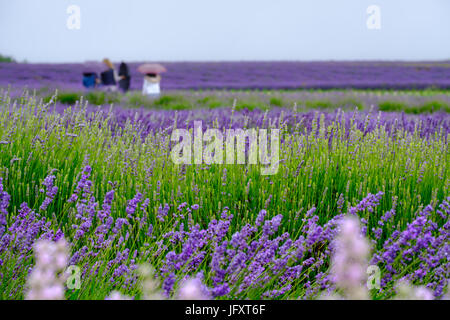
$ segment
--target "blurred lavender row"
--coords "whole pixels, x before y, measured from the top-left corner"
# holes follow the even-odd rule
[[[298,112],[294,109],[280,108],[275,108],[265,111],[257,109],[251,111],[246,109],[232,111],[228,108],[181,110],[159,110],[133,109],[118,107],[114,107],[112,113],[108,107],[96,107],[90,106],[86,109],[94,116],[94,112],[99,111],[105,116],[109,113],[110,119],[120,128],[124,128],[128,122],[134,123],[144,137],[155,132],[165,131],[173,128],[175,121],[178,128],[193,128],[194,121],[202,121],[204,130],[214,127],[223,128],[258,128],[282,127],[292,131],[297,130],[311,132],[314,126],[317,131],[317,124],[322,117],[325,128],[337,120],[344,124],[348,130],[353,127],[366,133],[373,131],[379,126],[384,126],[389,135],[402,131],[411,134],[415,132],[422,138],[429,138],[437,134],[443,133],[444,137],[450,132],[450,114],[443,112],[415,115],[396,112],[366,111],[347,111],[339,109],[331,111],[320,111],[314,110],[306,112]],[[63,113],[67,106],[56,104],[54,111]]]
[[[283,89],[316,88],[325,89],[336,88],[381,89],[385,88],[394,89],[422,89],[431,87],[445,89],[450,88],[450,62],[377,62],[207,62],[173,62],[164,64],[169,71],[164,75],[161,85],[163,90],[192,89]],[[81,78],[82,64],[36,64],[0,63],[0,86],[11,84],[15,86],[27,86],[31,88],[52,87],[56,86],[62,89],[82,89]],[[139,90],[142,85],[142,76],[137,71],[138,63],[130,63],[131,75],[131,90]]]

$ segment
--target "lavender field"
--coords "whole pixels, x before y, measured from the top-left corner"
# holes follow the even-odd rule
[[[447,291],[449,275],[449,158],[448,141],[450,118],[446,112],[416,115],[373,111],[300,111],[279,107],[268,110],[224,108],[184,110],[157,110],[85,106],[78,103],[69,107],[52,101],[45,103],[30,94],[14,99],[2,92],[0,122],[0,279],[1,299],[157,299],[161,298],[192,299],[369,299],[443,299]],[[170,132],[175,128],[193,128],[193,121],[202,119],[204,128],[254,128],[281,129],[279,169],[275,175],[261,176],[258,166],[249,164],[175,165],[170,158]],[[379,284],[366,285],[368,266],[380,271]]]
[[[449,299],[450,206],[449,147],[450,121],[450,63],[424,62],[314,63],[169,63],[162,83],[163,95],[153,100],[140,95],[141,78],[132,63],[132,91],[125,94],[83,90],[80,82],[80,65],[0,64],[0,299]],[[176,144],[170,137],[176,129],[185,129],[193,135],[196,122],[201,121],[203,135],[210,129],[226,130],[279,130],[279,156],[275,175],[262,175],[259,164],[250,163],[251,138],[243,144],[245,163],[176,164],[171,153]]]
[[[66,315],[103,318],[123,312],[134,317],[141,305],[144,316],[180,319],[284,319],[311,314],[324,318],[394,314],[382,308],[399,307],[401,316],[416,313],[421,304],[435,314],[450,301],[450,46],[450,0],[345,1],[171,0],[96,1],[0,0],[0,301],[16,315],[25,311],[52,314],[60,303]],[[85,304],[96,304],[88,313]],[[17,308],[19,304],[41,306]],[[355,310],[359,303],[366,313]]]
[[[169,71],[164,75],[161,83],[162,95],[159,99],[149,99],[141,94],[142,75],[137,72],[138,63],[130,63],[131,79],[130,91],[126,94],[106,93],[101,90],[87,90],[82,86],[81,75],[85,68],[83,64],[46,64],[0,63],[0,89],[7,90],[12,98],[20,97],[25,90],[36,91],[37,96],[47,103],[58,89],[57,101],[64,105],[72,105],[82,98],[90,104],[103,106],[112,104],[126,108],[167,109],[171,110],[228,108],[235,104],[236,109],[263,110],[278,107],[307,111],[320,109],[332,111],[338,108],[349,110],[369,110],[392,111],[418,114],[444,111],[450,113],[450,63],[445,62],[282,62],[188,63],[174,62],[165,64]]]
[[[420,89],[431,88],[450,89],[450,61],[436,62],[378,62],[215,62],[191,62],[187,63],[179,62],[163,63],[169,71],[165,74],[161,85],[163,90],[212,89],[332,89],[338,88],[345,89],[351,88],[362,89]],[[11,84],[20,87],[39,88],[46,87],[73,90],[81,90],[82,86],[80,78],[83,68],[83,64],[42,64],[0,63],[0,87],[5,87]],[[131,90],[140,90],[142,85],[142,77],[137,71],[138,63],[129,63],[131,72]]]

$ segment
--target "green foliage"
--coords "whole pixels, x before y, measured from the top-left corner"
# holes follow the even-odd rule
[[[57,101],[63,104],[73,105],[83,97],[84,101],[88,101],[89,104],[93,105],[116,104],[121,102],[121,97],[119,93],[115,92],[91,91],[87,93],[75,92],[67,92],[63,91],[58,93],[57,97]],[[43,102],[47,103],[51,99],[53,95],[48,95],[43,98]]]
[[[215,99],[215,97],[210,96],[207,96],[197,99],[197,103],[202,105],[206,105],[211,101]]]
[[[57,95],[57,101],[58,101],[64,104],[72,105],[76,103],[76,102],[80,100],[81,96],[80,94],[72,92],[62,92]]]
[[[141,94],[140,92],[134,92],[132,93],[128,93],[127,96],[128,100],[127,101],[127,105],[131,107],[140,107],[149,108],[154,107],[154,104],[152,100],[146,96]]]
[[[106,96],[105,92],[95,91],[96,92],[92,91],[85,94],[85,98],[90,104],[97,105],[102,105],[106,103]]]
[[[116,104],[121,102],[121,98],[120,93],[116,92],[93,91],[91,91],[86,94],[85,95],[85,100],[92,104],[97,105],[112,104],[112,103]]]
[[[154,104],[160,106],[168,106],[172,104],[178,102],[176,101],[182,100],[181,98],[177,96],[165,95],[159,98],[154,101]]]
[[[200,91],[171,94],[167,93],[157,98],[153,98],[143,95],[138,91],[131,91],[124,95],[118,92],[91,91],[87,93],[77,92],[64,92],[59,93],[58,101],[70,105],[74,104],[82,95],[91,105],[120,104],[124,107],[164,109],[169,110],[173,109],[178,110],[184,109],[203,108],[211,109],[221,107],[231,107],[236,99],[237,103],[236,110],[244,109],[253,110],[257,108],[263,110],[273,107],[293,106],[295,102],[300,110],[323,109],[337,109],[352,110],[356,107],[360,110],[367,110],[373,105],[381,111],[388,112],[402,112],[416,114],[438,112],[450,112],[450,92],[445,90],[401,91],[384,90],[372,91],[352,90],[345,94],[338,90],[334,93],[322,90],[309,90],[305,98],[300,100],[297,95],[293,95],[287,91],[269,91],[261,92],[236,90],[212,94],[208,91]],[[48,102],[51,96],[48,88],[41,88],[36,93],[40,95],[45,95],[44,102]],[[421,103],[414,103],[414,97],[420,98]],[[367,95],[372,95],[367,101]]]
[[[378,106],[379,110],[384,111],[395,111],[399,112],[403,111],[403,112],[412,114],[429,113],[440,111],[450,112],[450,108],[448,104],[444,102],[436,100],[432,100],[416,106],[410,106],[405,103],[396,101],[385,101],[381,102]]]
[[[208,104],[208,107],[211,109],[217,108],[223,106],[224,106],[222,102],[218,100],[214,101],[210,101]]]
[[[13,58],[8,56],[4,56],[0,54],[0,63],[12,63],[16,62]]]
[[[378,105],[379,110],[384,111],[402,111],[407,109],[410,107],[405,103],[397,101],[391,101],[385,100],[387,101],[380,102]]]
[[[334,104],[329,100],[313,100],[309,101],[310,100],[304,102],[304,103],[308,108],[315,109],[328,109],[333,108]]]
[[[213,109],[225,105],[225,103],[219,100],[217,97],[213,96],[206,96],[201,98],[196,101],[199,106],[202,107],[206,107],[210,109]]]
[[[250,111],[254,110],[255,109],[261,109],[262,106],[260,104],[248,102],[245,101],[241,102],[238,101],[238,102],[235,107],[236,110],[241,110],[246,109]]]
[[[419,109],[421,111],[417,113],[423,113],[427,112],[430,113],[438,111],[443,111],[450,112],[450,106],[447,104],[441,101],[440,101],[435,100],[424,103]]]
[[[162,97],[158,98],[154,101],[154,105],[161,108],[166,109],[172,109],[176,110],[187,109],[192,108],[192,103],[187,99],[182,96],[176,95],[163,95]]]
[[[273,97],[271,98],[270,99],[270,105],[276,106],[280,107],[283,106],[283,100],[281,98],[277,97]]]
[[[339,105],[334,107],[336,108],[340,108],[347,107],[351,108],[358,107],[358,109],[363,109],[364,107],[364,103],[360,100],[354,97],[347,97],[345,98],[339,99],[337,103],[335,104]]]

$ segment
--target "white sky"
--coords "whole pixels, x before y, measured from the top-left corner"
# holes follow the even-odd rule
[[[108,57],[113,60],[140,61],[213,61],[236,60],[438,60],[450,59],[450,0],[379,0],[375,1],[357,0],[127,0],[0,0],[0,54],[31,62],[73,62],[97,59]],[[369,30],[366,25],[368,5],[377,4],[381,10],[381,30]],[[68,6],[74,4],[81,8],[81,30],[69,30],[65,24],[69,16],[66,11]]]

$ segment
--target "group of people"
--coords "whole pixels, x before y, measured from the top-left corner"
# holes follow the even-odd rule
[[[100,77],[96,72],[83,72],[83,86],[88,89],[97,88],[101,88],[106,91],[116,91],[119,89],[124,92],[126,92],[129,90],[131,78],[129,71],[128,65],[126,63],[122,62],[119,67],[119,71],[117,71],[112,63],[109,59],[104,59],[103,62],[106,66],[106,70],[100,73]]]
[[[102,63],[107,67],[99,76],[96,72],[91,71],[83,73],[83,86],[88,89],[93,89],[98,88],[107,91],[115,92],[115,91],[119,90],[125,93],[130,89],[131,77],[128,65],[123,62],[121,62],[117,71],[111,60],[105,58]],[[160,93],[160,86],[161,76],[157,73],[144,73],[142,92],[143,95],[158,97]]]

